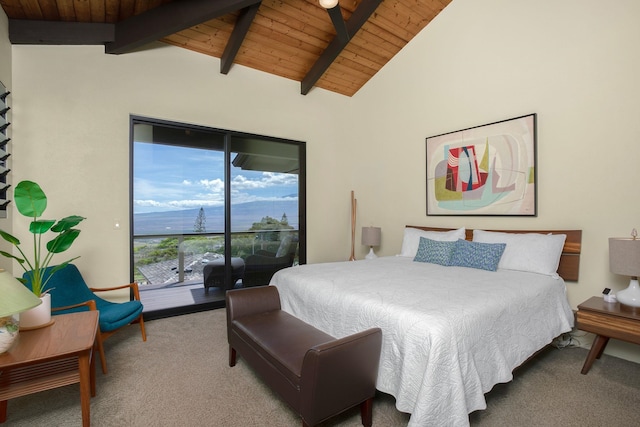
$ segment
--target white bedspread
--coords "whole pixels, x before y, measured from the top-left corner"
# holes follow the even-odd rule
[[[383,257],[372,260],[303,265],[281,270],[275,274],[270,284],[278,286],[284,310],[336,337],[341,337],[372,327],[380,327],[383,332],[381,361],[376,389],[394,396],[398,410],[411,414],[409,426],[464,426],[469,424],[468,413],[486,408],[484,396],[495,384],[512,380],[512,370],[559,335],[570,330],[573,325],[573,314],[567,301],[564,281],[547,276],[503,270],[495,272],[415,262],[405,257]]]

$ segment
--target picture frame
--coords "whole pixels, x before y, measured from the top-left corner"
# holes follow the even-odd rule
[[[537,216],[537,115],[534,113],[522,116],[434,136],[426,138],[426,207],[428,216],[465,216]]]

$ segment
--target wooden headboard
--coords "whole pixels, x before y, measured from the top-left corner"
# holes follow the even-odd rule
[[[582,230],[485,230],[490,231],[509,233],[525,233],[554,234],[565,234],[566,238],[558,269],[558,274],[566,281],[578,281],[579,275],[579,268],[581,249]],[[447,231],[455,229],[453,228],[443,228],[406,225],[409,227],[427,231]],[[466,240],[471,241],[473,236],[473,229],[466,229]]]

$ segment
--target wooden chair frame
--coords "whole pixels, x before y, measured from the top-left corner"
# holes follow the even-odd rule
[[[118,330],[103,332],[98,328],[96,336],[96,344],[100,357],[102,370],[105,375],[108,371],[104,351],[103,341]],[[137,283],[131,283],[125,285],[106,288],[89,288],[93,293],[129,288],[133,294],[134,300],[140,301],[140,297],[139,288]],[[89,300],[78,304],[55,308],[52,308],[52,313],[55,312],[85,306],[90,310],[97,311],[95,300]],[[142,312],[138,318],[131,323],[139,323],[143,341],[146,341],[146,333]]]

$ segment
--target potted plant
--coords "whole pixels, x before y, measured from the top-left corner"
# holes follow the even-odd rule
[[[39,297],[46,297],[50,308],[50,297],[47,293],[46,285],[49,279],[57,271],[79,257],[72,258],[53,267],[45,279],[44,274],[45,270],[49,265],[54,255],[68,250],[80,233],[80,230],[73,228],[86,218],[76,215],[68,216],[57,221],[40,219],[47,207],[47,198],[41,187],[37,183],[25,180],[17,184],[14,191],[14,202],[19,213],[26,217],[33,218],[28,228],[33,237],[33,255],[30,259],[22,249],[20,240],[7,232],[0,230],[0,236],[15,247],[21,256],[17,256],[0,250],[1,255],[16,260],[24,270],[30,282],[32,292]],[[44,235],[49,232],[55,233],[55,237],[47,242],[45,248],[41,247]],[[27,281],[22,278],[18,278],[22,283]]]

